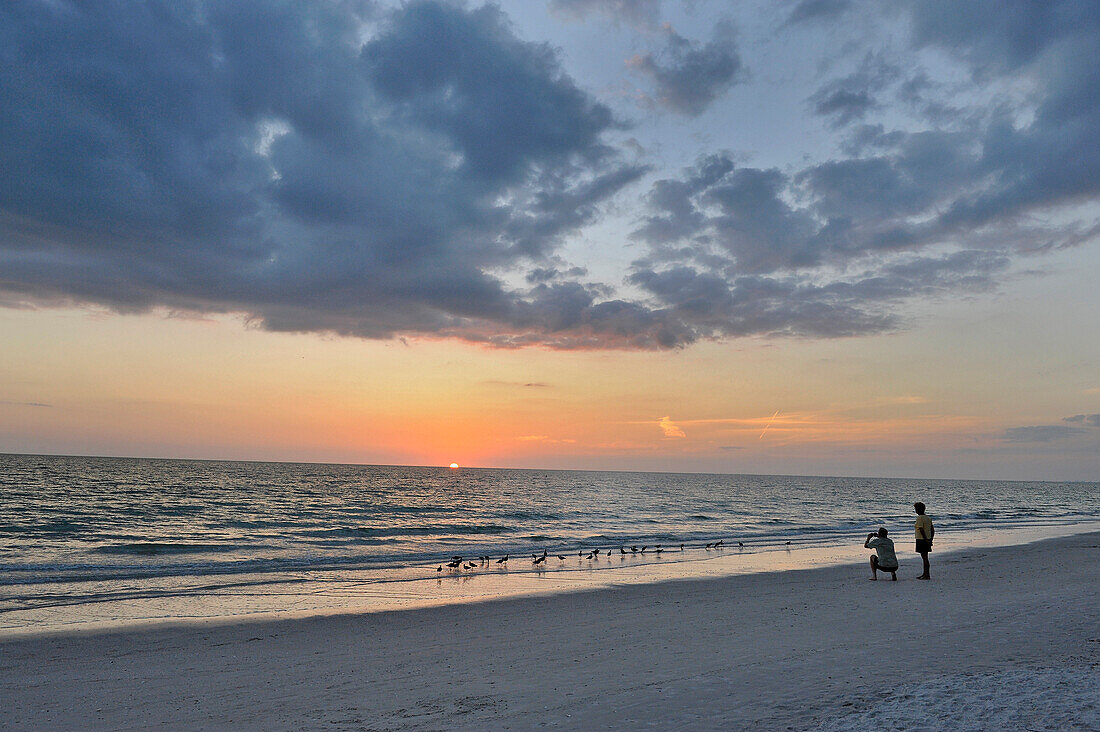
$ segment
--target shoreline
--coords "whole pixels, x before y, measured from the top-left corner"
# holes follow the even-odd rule
[[[739,576],[865,564],[870,552],[854,541],[840,545],[726,547],[703,554],[667,552],[661,560],[623,561],[617,557],[578,568],[559,568],[555,559],[545,571],[532,571],[529,558],[514,557],[514,570],[486,567],[485,571],[436,573],[434,566],[410,567],[389,573],[364,571],[317,573],[315,577],[284,580],[261,575],[208,576],[196,588],[147,591],[149,596],[124,596],[84,602],[59,601],[55,606],[0,612],[0,640],[72,633],[125,631],[161,627],[199,627],[247,622],[265,622],[422,609],[574,593],[696,579],[707,580]],[[1071,524],[1044,524],[1004,529],[982,529],[940,533],[932,556],[934,564],[938,558],[974,549],[1020,545],[1100,530],[1100,520]],[[894,537],[904,570],[918,560],[912,550],[911,537]]]
[[[947,722],[951,728],[1056,729],[1100,724],[1100,607],[1095,603],[1100,531],[1025,544],[933,553],[933,582],[917,582],[904,573],[897,582],[867,582],[867,568],[848,565],[632,585],[408,610],[58,634],[0,640],[0,689],[10,728],[226,727],[290,729],[527,728],[537,725],[565,728],[661,728],[864,729],[872,722],[898,725],[897,713],[933,715],[921,729],[943,729],[942,709],[955,709],[978,726]]]

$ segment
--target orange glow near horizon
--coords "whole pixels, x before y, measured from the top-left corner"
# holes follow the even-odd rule
[[[1035,459],[1000,437],[1007,428],[1100,409],[1100,387],[1090,380],[1071,393],[1046,380],[1036,382],[1012,403],[998,401],[1005,384],[993,378],[950,378],[957,364],[921,359],[926,345],[917,338],[864,340],[858,354],[841,342],[723,345],[704,342],[684,351],[594,353],[488,349],[452,343],[384,342],[262,332],[225,317],[201,321],[150,316],[94,317],[83,311],[0,311],[0,331],[19,344],[0,367],[0,452],[246,459],[462,467],[452,457],[461,454],[468,466],[817,474],[941,473],[948,477],[1007,473]],[[925,467],[948,457],[964,469]],[[969,373],[997,373],[980,362],[968,365]],[[914,361],[921,367],[905,371],[897,361]]]

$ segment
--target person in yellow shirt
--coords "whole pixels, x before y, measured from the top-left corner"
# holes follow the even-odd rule
[[[923,562],[923,573],[916,579],[925,580],[930,580],[930,569],[928,555],[932,550],[932,542],[934,535],[934,527],[930,518],[925,514],[926,506],[921,502],[916,502],[913,506],[917,514],[915,525],[915,536],[916,552],[920,554]]]

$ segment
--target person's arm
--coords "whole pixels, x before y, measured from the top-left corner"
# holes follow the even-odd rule
[[[928,539],[930,543],[931,543],[935,533],[934,525],[929,518],[928,524],[929,530],[929,534]]]
[[[876,536],[876,532],[869,533],[865,541],[865,548],[871,548],[870,543],[872,539],[872,538]]]

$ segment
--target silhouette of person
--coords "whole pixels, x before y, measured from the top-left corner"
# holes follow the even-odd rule
[[[916,579],[925,580],[930,580],[930,568],[928,555],[932,550],[932,544],[935,531],[931,519],[925,514],[926,506],[921,502],[917,502],[913,504],[918,517],[915,522],[915,536],[916,552],[921,555],[923,566],[923,573]]]

